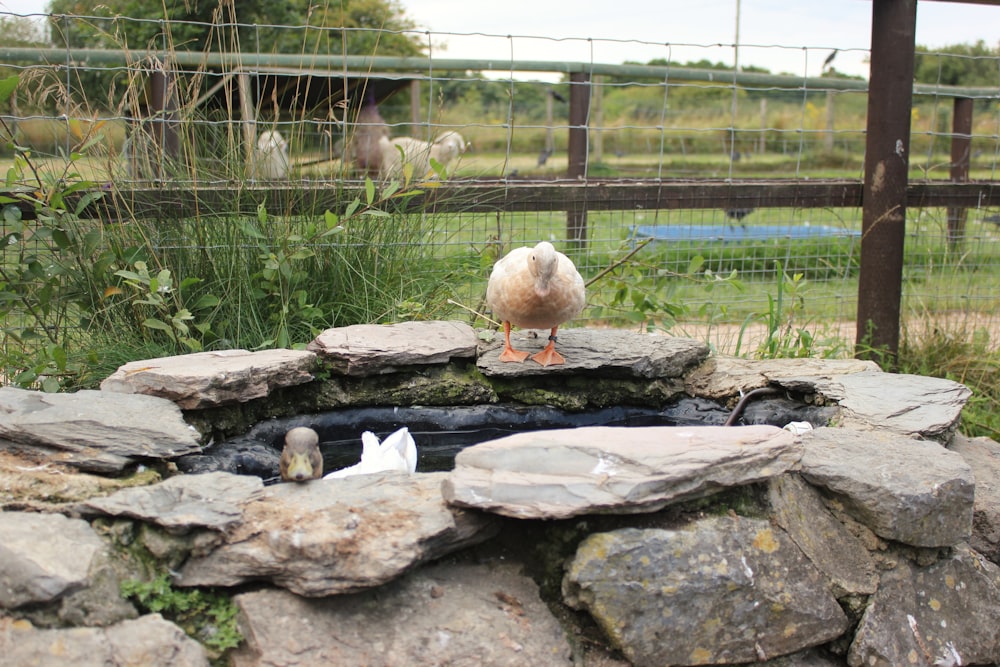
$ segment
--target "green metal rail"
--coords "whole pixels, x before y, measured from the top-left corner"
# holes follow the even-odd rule
[[[0,63],[29,63],[55,65],[112,65],[121,66],[153,60],[183,68],[204,67],[223,70],[265,68],[294,68],[313,75],[368,72],[374,78],[383,77],[386,72],[497,71],[540,72],[613,76],[647,80],[715,82],[751,87],[770,87],[786,89],[868,91],[868,81],[859,79],[808,77],[727,70],[704,69],[683,67],[559,61],[468,59],[436,59],[421,57],[361,56],[233,52],[201,52],[179,51],[2,47],[0,51]],[[914,84],[913,94],[955,97],[1000,99],[1000,88]]]

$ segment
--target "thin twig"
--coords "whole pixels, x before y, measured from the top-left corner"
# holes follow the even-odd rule
[[[452,299],[448,299],[447,303],[457,306],[495,325],[500,326],[501,323],[495,321],[489,317],[481,313],[476,310],[456,301]]]
[[[627,261],[647,245],[655,239],[649,238],[639,244],[630,252],[601,271],[595,276],[586,282],[585,286],[589,287],[603,277]]]

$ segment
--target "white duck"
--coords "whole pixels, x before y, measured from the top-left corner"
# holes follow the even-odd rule
[[[533,247],[522,247],[513,250],[495,264],[488,283],[486,299],[493,313],[503,324],[505,338],[504,349],[499,358],[505,362],[522,362],[529,356],[528,352],[516,350],[510,344],[511,325],[531,329],[550,329],[549,341],[545,348],[530,357],[543,366],[566,363],[564,357],[555,350],[556,334],[559,325],[576,317],[585,305],[585,283],[572,261],[565,255],[555,250],[551,243],[543,241]]]
[[[354,465],[325,475],[323,479],[334,479],[357,475],[369,474],[388,471],[398,471],[414,473],[416,469],[417,457],[416,445],[406,426],[387,436],[381,443],[376,435],[368,430],[361,435],[363,447],[360,462]]]

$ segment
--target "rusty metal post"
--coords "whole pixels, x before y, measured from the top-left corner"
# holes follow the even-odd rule
[[[954,99],[951,145],[951,154],[950,177],[952,182],[967,182],[969,178],[973,116],[973,110],[974,104],[972,99],[959,97]],[[963,207],[947,207],[948,243],[950,250],[956,250],[961,245],[965,235],[965,226],[967,215],[967,209]]]
[[[150,77],[151,105],[150,111],[155,130],[154,136],[164,154],[171,158],[175,158],[179,155],[178,116],[177,110],[176,89],[173,73],[167,69],[167,64],[153,68]]]
[[[857,321],[857,356],[873,359],[891,367],[898,353],[905,229],[905,208],[907,188],[917,0],[873,0],[871,67],[868,102],[867,125]]]
[[[568,146],[568,162],[567,177],[571,179],[586,179],[588,163],[588,128],[590,101],[590,74],[585,72],[572,72],[570,76],[570,82]],[[567,239],[570,244],[579,247],[585,246],[587,239],[587,214],[585,202],[576,202],[567,212]]]

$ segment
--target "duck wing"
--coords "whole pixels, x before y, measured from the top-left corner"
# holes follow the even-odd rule
[[[392,449],[395,453],[402,460],[403,466],[401,469],[413,474],[416,470],[417,456],[417,451],[415,442],[407,427],[403,427],[386,437],[381,446],[386,449]],[[387,452],[386,456],[393,456]]]
[[[403,427],[389,436],[381,443],[375,434],[369,431],[363,432],[361,437],[363,447],[360,462],[352,466],[329,473],[323,479],[336,479],[354,475],[369,474],[388,471],[415,472],[417,456],[415,443],[409,433],[407,428]]]
[[[363,449],[359,463],[332,472],[324,476],[323,479],[337,479],[355,475],[368,474],[381,471],[379,464],[381,458],[380,443],[377,437],[374,433],[367,431],[361,435]]]

